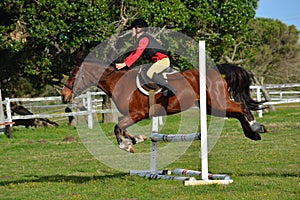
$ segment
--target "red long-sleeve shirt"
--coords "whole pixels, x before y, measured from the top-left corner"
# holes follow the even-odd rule
[[[140,58],[144,51],[147,47],[149,43],[149,39],[147,37],[143,37],[139,42],[137,47],[129,56],[125,58],[124,63],[129,67],[130,67]],[[154,62],[158,62],[156,61],[160,60],[164,58],[167,58],[168,56],[162,53],[158,52],[150,59]]]

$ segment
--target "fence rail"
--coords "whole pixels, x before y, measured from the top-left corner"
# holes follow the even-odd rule
[[[86,115],[88,118],[88,125],[91,129],[93,125],[93,114],[98,113],[107,113],[118,112],[112,109],[107,109],[103,110],[101,104],[102,106],[103,96],[106,94],[103,92],[88,92],[80,96],[77,98],[82,98],[82,103],[86,110],[66,113],[61,111],[51,114],[47,113],[28,115],[17,115],[13,116],[11,110],[10,104],[13,102],[33,102],[56,101],[61,101],[61,97],[57,96],[51,97],[23,98],[5,98],[5,100],[0,102],[1,105],[5,105],[6,111],[6,118],[0,118],[0,124],[13,122],[13,120],[24,119],[47,118],[53,118],[75,116],[79,116]],[[291,103],[300,102],[300,83],[293,84],[271,84],[259,86],[251,86],[252,94],[259,101],[263,100],[261,89],[268,89],[271,97],[271,101],[264,104],[265,105],[269,105]],[[34,106],[37,108],[66,107],[66,105],[58,105],[42,105]],[[262,117],[263,111],[258,112],[259,117]],[[293,91],[287,91],[286,88],[293,88]],[[12,126],[12,124],[9,125]]]
[[[259,101],[263,100],[262,95],[262,89],[267,89],[271,99],[272,100],[263,104],[266,105],[274,105],[279,104],[294,103],[298,103],[300,102],[300,83],[294,83],[290,84],[268,84],[260,86],[249,86],[253,93],[253,96]],[[258,113],[259,117],[263,117],[263,112],[261,109]],[[292,88],[294,89],[292,91],[286,90],[289,89]],[[296,88],[299,89],[299,90],[295,90]]]
[[[13,102],[33,102],[56,101],[61,101],[61,97],[58,96],[50,97],[24,98],[5,98],[5,100],[4,101],[0,101],[0,103],[5,105],[6,111],[6,118],[1,122],[0,123],[8,123],[14,121],[12,120],[25,119],[48,118],[68,117],[71,116],[79,116],[86,115],[88,118],[88,127],[91,128],[93,127],[93,114],[98,113],[109,113],[116,112],[115,110],[111,109],[99,109],[99,104],[101,104],[102,106],[103,96],[106,94],[103,92],[86,92],[88,93],[82,95],[77,98],[82,100],[83,107],[87,110],[81,111],[72,112],[64,113],[66,112],[48,114],[50,113],[43,114],[21,115],[17,115],[13,116],[12,113],[10,104]],[[47,105],[45,106],[38,106],[41,107],[56,107],[60,106],[62,107],[63,105]],[[95,97],[100,95],[101,99],[96,99]],[[64,107],[66,107],[66,105],[64,105]]]

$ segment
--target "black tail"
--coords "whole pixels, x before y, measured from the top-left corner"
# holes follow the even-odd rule
[[[216,65],[215,69],[221,74],[226,81],[227,82],[230,96],[235,100],[233,101],[244,103],[244,105],[248,107],[251,110],[258,110],[263,109],[262,103],[267,102],[265,101],[260,101],[260,102],[253,99],[252,98],[250,92],[251,79],[249,74],[247,71],[240,67],[236,65],[227,63],[223,63],[225,64],[220,64]]]

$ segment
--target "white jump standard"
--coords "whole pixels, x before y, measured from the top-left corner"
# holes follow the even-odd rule
[[[159,179],[172,180],[183,181],[184,185],[188,186],[189,185],[193,185],[216,184],[228,184],[233,182],[228,175],[218,174],[212,174],[208,173],[208,179],[204,180],[196,180],[202,177],[202,172],[198,171],[177,168],[172,171],[168,170],[156,170],[156,162],[157,142],[161,141],[166,142],[173,142],[192,141],[201,139],[201,133],[183,134],[158,134],[158,117],[152,117],[152,126],[151,145],[150,166],[150,170],[130,170],[129,172],[131,176],[136,175],[147,178],[152,179]]]
[[[158,117],[153,115],[152,120],[151,148],[150,157],[150,170],[129,170],[130,175],[136,175],[147,178],[152,179],[159,179],[176,180],[183,181],[184,185],[195,185],[218,184],[228,184],[234,182],[228,175],[218,174],[208,174],[208,163],[207,140],[207,130],[206,89],[206,69],[205,42],[200,40],[199,45],[199,68],[200,68],[199,72],[200,95],[202,99],[200,102],[200,115],[201,133],[183,134],[158,134]],[[201,172],[192,170],[184,169],[177,168],[172,172],[168,170],[163,170],[157,171],[156,164],[157,142],[161,141],[168,142],[174,142],[193,141],[195,140],[201,140]],[[198,180],[194,177],[201,178]],[[178,176],[170,176],[172,174]],[[152,100],[154,100],[154,96]]]

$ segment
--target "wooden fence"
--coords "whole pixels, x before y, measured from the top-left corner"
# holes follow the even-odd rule
[[[0,129],[2,124],[9,124],[9,126],[12,126],[11,121],[19,119],[27,119],[50,118],[60,118],[64,117],[85,115],[88,119],[88,127],[91,128],[93,127],[93,114],[98,113],[106,113],[117,112],[116,110],[108,109],[103,110],[102,107],[103,96],[106,94],[103,92],[88,92],[78,97],[78,99],[82,99],[82,104],[85,109],[84,111],[78,111],[66,113],[63,108],[67,106],[61,103],[57,104],[53,103],[54,102],[61,102],[61,96],[48,97],[28,98],[7,98],[6,97],[4,101],[0,101],[0,106],[4,105],[6,109],[6,117],[0,116]],[[252,95],[259,101],[263,99],[261,90],[264,88],[268,90],[271,100],[270,102],[265,103],[265,105],[278,104],[293,103],[300,102],[300,82],[295,84],[274,84],[259,86],[251,86]],[[10,104],[13,102],[18,102],[27,103],[26,108],[32,110],[35,108],[58,108],[52,113],[42,113],[30,115],[17,115],[13,116],[12,114]],[[35,102],[44,103],[44,105],[33,105],[29,102]],[[258,111],[259,117],[262,117],[264,111]],[[46,104],[43,102],[52,102]],[[289,90],[292,88],[294,90]]]
[[[50,118],[59,118],[64,117],[75,116],[86,115],[88,119],[88,127],[91,128],[93,127],[93,114],[98,113],[109,113],[116,112],[116,110],[110,109],[102,109],[103,96],[106,94],[103,92],[88,92],[75,99],[81,100],[81,103],[84,109],[83,111],[78,111],[66,113],[63,109],[68,106],[60,103],[62,98],[59,96],[49,97],[27,98],[5,98],[5,100],[0,102],[0,104],[4,105],[6,112],[6,117],[2,118],[0,124],[10,123],[14,120],[23,119],[27,119]],[[10,105],[14,102],[22,102],[23,106],[32,111],[35,109],[45,109],[52,110],[53,113],[43,113],[28,115],[12,115],[11,107]],[[44,105],[39,105],[42,101]],[[38,105],[32,104],[30,103],[38,103]],[[56,108],[54,110],[49,108]],[[46,104],[45,102],[51,102]],[[60,104],[54,104],[58,102]],[[12,124],[9,125],[12,126]]]
[[[264,99],[262,93],[262,89],[266,89],[267,90],[269,95],[270,95],[271,101],[265,103],[264,105],[272,105],[281,104],[292,103],[296,103],[300,102],[300,83],[296,83],[292,84],[270,84],[259,86],[249,86],[252,91],[252,96],[256,97],[257,100],[260,101]],[[263,111],[258,111],[259,118],[263,116]]]

